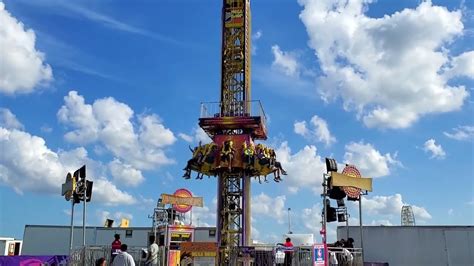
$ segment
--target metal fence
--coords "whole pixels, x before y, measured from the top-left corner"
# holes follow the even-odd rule
[[[69,261],[68,265],[73,266],[82,266],[86,265],[88,266],[92,266],[96,265],[96,261],[101,258],[105,258],[108,266],[111,262],[111,246],[87,246],[87,247],[74,250],[71,255]],[[128,247],[127,253],[128,253],[133,257],[135,262],[137,266],[141,265],[145,265],[145,258],[143,255],[143,251],[146,250],[146,247]],[[85,251],[85,257],[83,256]]]
[[[291,255],[291,266],[314,266],[313,257],[313,251],[312,246],[300,247],[295,247],[291,250],[286,249],[281,246],[257,246],[252,249],[248,249],[244,251],[240,248],[236,248],[231,251],[228,265],[235,266],[245,265],[258,266],[283,266],[285,261],[285,256]],[[329,265],[354,266],[363,266],[361,253],[361,249],[346,249],[346,254],[343,248],[329,248],[328,263],[330,255],[334,256],[338,263]],[[248,264],[244,264],[244,260],[248,262]]]
[[[285,254],[285,248],[278,246],[257,246],[244,249],[240,248],[235,248],[231,250],[228,265],[235,266],[245,265],[258,266],[283,266],[285,257],[288,253]],[[88,247],[74,250],[70,258],[68,265],[73,266],[94,266],[96,262],[99,258],[105,258],[109,265],[111,261],[111,250],[110,246],[86,246]],[[349,266],[363,266],[361,250],[356,248],[352,249],[347,249],[330,247],[328,249],[328,265]],[[311,246],[306,247],[295,247],[290,251],[292,258],[292,266],[313,266],[313,251]],[[144,253],[145,247],[129,247],[127,251],[134,259],[137,266],[145,265],[145,258]],[[165,254],[163,247],[160,247],[158,259],[160,266],[164,265],[163,254]],[[337,261],[336,265],[330,263]],[[84,259],[84,251],[85,253],[85,262]]]

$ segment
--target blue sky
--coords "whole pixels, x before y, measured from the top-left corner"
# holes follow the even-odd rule
[[[278,241],[288,229],[286,208],[291,208],[292,232],[319,234],[321,184],[324,157],[334,157],[341,163],[356,164],[364,176],[374,177],[374,190],[364,201],[364,224],[399,225],[401,205],[408,204],[413,206],[417,223],[429,225],[474,225],[474,108],[472,95],[474,86],[474,5],[472,1],[408,1],[267,0],[252,2],[253,27],[252,82],[252,98],[261,100],[268,118],[269,138],[266,143],[276,149],[278,158],[289,173],[283,183],[252,184],[253,239],[271,242]],[[161,193],[171,193],[183,186],[204,199],[206,207],[193,210],[194,224],[215,225],[216,179],[182,180],[182,169],[190,156],[188,145],[194,145],[200,140],[208,141],[197,125],[200,102],[219,100],[220,60],[220,1],[54,1],[4,1],[0,5],[0,234],[21,239],[25,224],[69,224],[71,206],[59,195],[66,173],[87,164],[89,176],[95,181],[93,200],[88,210],[87,224],[102,225],[105,218],[130,218],[132,226],[151,226],[151,220],[147,218]],[[357,205],[349,204],[351,211],[351,224],[357,224]],[[330,240],[335,238],[334,223],[329,230]]]

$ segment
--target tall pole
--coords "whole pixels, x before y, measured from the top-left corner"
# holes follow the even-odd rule
[[[359,217],[360,225],[359,223],[360,231],[360,236],[361,250],[362,260],[364,263],[364,255],[363,238],[363,230],[362,213],[362,193],[359,198]]]
[[[291,208],[289,208],[287,209],[288,221],[288,234],[292,233],[291,232],[291,227],[290,212]]]
[[[322,241],[325,248],[324,249],[324,259],[327,265],[328,257],[328,252],[326,244],[327,244],[327,232],[326,228],[327,222],[326,224],[327,218],[327,207],[326,203],[327,191],[327,175],[325,174],[323,174],[323,203],[324,209],[322,226],[323,228]]]
[[[86,266],[86,204],[87,198],[86,200],[87,183],[85,177],[83,181],[84,182],[83,187],[83,247],[84,251],[83,256],[83,265]]]
[[[71,258],[73,247],[73,239],[74,221],[74,199],[72,196],[71,201],[71,220],[70,237],[70,244],[69,255]]]
[[[349,238],[349,213],[348,215],[347,207],[345,208],[346,222],[346,240],[350,239]]]

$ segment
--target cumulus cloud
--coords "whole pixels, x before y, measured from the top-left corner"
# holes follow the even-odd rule
[[[9,129],[23,129],[24,127],[18,120],[14,114],[8,109],[4,108],[0,108],[0,127],[3,127]]]
[[[48,148],[44,139],[19,130],[0,127],[0,147],[2,147],[2,152],[0,155],[0,183],[13,188],[17,193],[22,194],[26,191],[30,191],[58,195],[61,190],[61,185],[65,179],[66,173],[74,171],[86,163],[87,167],[87,173],[88,179],[94,181],[93,194],[94,202],[98,202],[109,205],[126,204],[132,204],[136,202],[135,198],[127,193],[120,190],[112,183],[105,178],[103,166],[100,163],[88,158],[87,151],[82,147],[67,151],[62,150],[55,152]]]
[[[48,148],[42,138],[15,129],[11,130],[4,128],[0,128],[0,146],[3,150],[0,154],[0,182],[15,189],[19,194],[25,190],[34,191],[45,191],[50,193],[59,192],[60,185],[64,180],[67,172],[61,163],[59,155]]]
[[[114,178],[115,181],[121,184],[131,186],[137,186],[143,182],[144,178],[141,171],[134,168],[131,165],[122,163],[119,159],[115,159],[108,164],[110,172]]]
[[[373,215],[379,215],[383,217],[392,218],[396,218],[400,217],[401,210],[404,205],[411,205],[409,203],[404,203],[401,195],[397,193],[398,194],[387,196],[376,196],[369,198],[364,197],[363,202],[363,208],[368,214]],[[412,205],[411,206],[416,220],[420,220],[424,221],[428,220],[432,218],[431,214],[423,207]]]
[[[137,199],[128,193],[117,188],[115,184],[106,179],[100,179],[94,180],[93,189],[93,200],[109,206],[127,205],[131,205],[137,203]]]
[[[286,196],[283,195],[273,198],[263,192],[257,195],[252,198],[252,216],[255,217],[267,216],[272,218],[272,220],[276,221],[281,224],[283,223],[287,213],[285,206]]]
[[[201,142],[204,143],[202,144],[211,142],[212,140],[202,128],[199,127],[195,128],[194,127],[192,134],[179,133],[178,136],[185,141],[189,143],[197,143]]]
[[[450,11],[446,7],[435,6],[429,1],[423,1],[414,9],[406,9],[378,18],[372,18],[366,15],[367,5],[373,1],[359,0],[350,1],[342,0],[298,0],[299,4],[303,7],[300,18],[306,27],[309,38],[309,45],[315,51],[322,73],[318,78],[317,86],[322,100],[331,101],[341,97],[345,111],[356,111],[358,118],[362,120],[367,127],[396,128],[405,128],[410,126],[424,115],[460,110],[469,93],[463,85],[449,85],[450,77],[461,75],[472,77],[472,51],[450,58],[450,51],[447,45],[463,34],[462,12],[460,10]]]
[[[287,75],[287,76],[291,76],[295,77],[299,76],[300,67],[298,62],[295,56],[290,53],[282,51],[278,45],[273,45],[272,48],[272,52],[274,56],[274,60],[271,66],[281,71]]]
[[[217,203],[217,198],[216,199],[215,197],[210,205],[204,204],[204,206],[202,207],[193,207],[192,212],[192,221],[194,225],[200,226],[204,226],[208,227],[212,226],[216,226],[217,216],[216,217]]]
[[[471,77],[469,78],[474,79],[474,51],[468,51],[470,52],[465,52],[460,55],[456,57],[453,57],[450,63],[450,67],[446,69],[445,76],[447,78],[462,76]]]
[[[84,97],[80,95],[75,91],[71,91],[64,98],[65,103],[60,109],[57,114],[58,120],[73,130],[66,133],[64,137],[67,141],[79,144],[85,144],[97,142],[101,144],[116,157],[138,169],[153,169],[160,166],[172,163],[174,161],[166,156],[164,148],[174,143],[177,140],[172,131],[166,128],[158,116],[154,114],[148,115],[140,115],[134,120],[134,112],[129,106],[110,97],[96,100],[92,105],[85,103]],[[137,120],[138,130],[133,124]]]
[[[344,163],[355,165],[361,172],[362,176],[367,176],[375,178],[389,175],[391,167],[396,166],[401,166],[400,162],[396,160],[397,155],[396,153],[393,155],[387,152],[384,156],[369,143],[365,143],[361,141],[357,143],[353,142],[350,143],[345,146]]]
[[[3,2],[0,2],[0,25],[3,25],[0,29],[0,42],[1,46],[0,53],[1,62],[0,67],[0,93],[11,95],[25,93],[29,93],[35,90],[38,86],[46,84],[52,80],[53,76],[51,67],[44,62],[44,54],[39,51],[35,48],[36,37],[34,31],[30,29],[25,29],[24,24],[16,19],[7,11]]]
[[[459,141],[468,140],[473,140],[474,138],[474,126],[460,126],[458,127],[453,129],[454,132],[452,133],[444,132],[444,135],[452,139],[459,140]]]
[[[276,149],[277,158],[282,164],[283,168],[287,171],[288,175],[284,177],[284,181],[290,192],[296,193],[301,188],[310,188],[315,194],[319,194],[321,192],[322,174],[325,173],[325,164],[321,156],[317,154],[317,149],[314,145],[306,146],[297,152],[292,154],[287,142],[283,142],[278,149]]]
[[[424,144],[424,148],[422,149],[426,152],[431,153],[431,157],[429,158],[444,159],[446,155],[446,154],[441,145],[436,145],[436,141],[433,139],[428,139]]]
[[[328,146],[335,142],[336,142],[336,137],[332,136],[330,132],[326,121],[314,114],[310,121],[312,128],[308,128],[306,121],[296,121],[294,124],[294,132],[302,136],[310,141],[316,141],[321,142]]]

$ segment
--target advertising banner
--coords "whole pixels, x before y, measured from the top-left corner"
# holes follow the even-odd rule
[[[60,266],[63,265],[67,265],[68,256],[0,256],[0,265],[9,265],[28,266],[51,265],[56,265]]]
[[[326,249],[326,245],[324,244],[314,244],[313,247],[313,265],[316,266],[322,266],[326,265],[326,255],[325,257]]]

